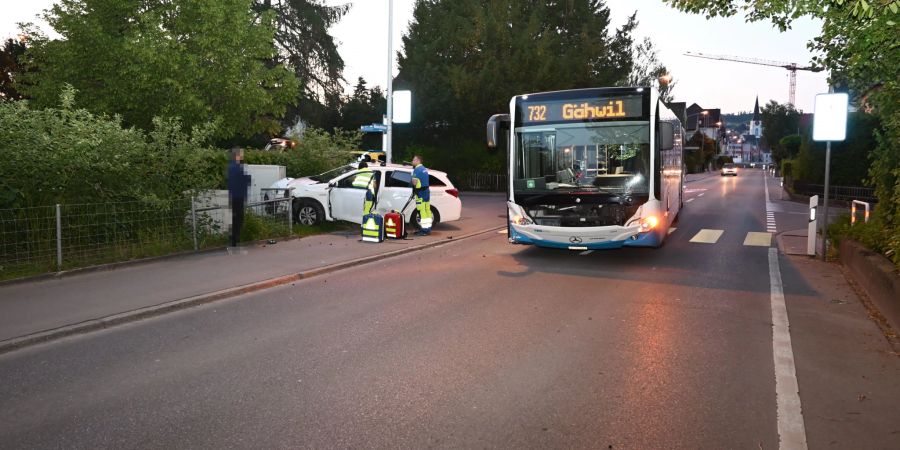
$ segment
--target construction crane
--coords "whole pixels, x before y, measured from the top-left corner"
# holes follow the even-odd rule
[[[814,72],[820,72],[822,68],[811,66],[801,67],[796,63],[791,63],[767,60],[751,58],[723,55],[710,55],[701,53],[687,52],[683,55],[693,57],[716,60],[720,60],[767,66],[776,67],[780,67],[788,70],[790,74],[789,103],[793,106],[795,103],[796,79],[796,72],[799,70]]]

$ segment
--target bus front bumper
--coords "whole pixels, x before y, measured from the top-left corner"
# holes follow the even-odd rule
[[[517,225],[511,224],[509,240],[513,243],[535,245],[540,247],[579,250],[612,249],[626,247],[659,247],[662,240],[660,233],[656,230],[640,232],[640,226],[623,227],[619,226],[574,228],[531,225]]]

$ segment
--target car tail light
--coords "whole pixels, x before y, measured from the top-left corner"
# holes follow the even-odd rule
[[[457,189],[453,188],[455,189],[446,189],[446,193],[448,193],[448,194],[458,198],[459,197],[459,193]]]

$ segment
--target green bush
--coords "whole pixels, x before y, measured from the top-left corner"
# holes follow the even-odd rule
[[[0,209],[43,205],[135,201],[160,202],[184,197],[186,191],[214,188],[224,184],[225,153],[204,145],[213,127],[196,128],[189,133],[183,130],[177,119],[154,119],[154,130],[147,134],[134,128],[123,128],[117,117],[98,116],[74,107],[74,92],[70,87],[62,93],[62,107],[37,110],[30,109],[26,101],[0,101],[0,151],[7,160],[0,167]]]
[[[321,173],[347,163],[352,160],[351,151],[358,149],[361,139],[361,133],[353,131],[346,131],[338,129],[332,134],[319,129],[309,128],[305,132],[296,148],[280,152],[256,150],[245,150],[245,161],[249,164],[259,164],[282,165],[286,167],[287,176],[296,178]]]
[[[719,155],[716,159],[715,164],[717,169],[721,169],[726,163],[732,163],[734,162],[732,157],[727,155]]]
[[[869,222],[864,222],[860,214],[857,218],[857,222],[851,226],[851,220],[849,215],[842,215],[829,225],[828,232],[829,239],[837,245],[844,239],[848,238],[858,242],[869,249],[885,255],[900,269],[900,233],[895,229],[885,226],[884,219],[877,212],[871,217]]]

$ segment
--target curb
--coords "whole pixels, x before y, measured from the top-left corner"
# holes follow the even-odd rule
[[[455,238],[450,237],[421,245],[360,258],[265,280],[244,285],[185,298],[81,322],[74,324],[0,341],[0,354],[6,353],[36,344],[48,342],[66,337],[95,331],[163,314],[241,295],[259,291],[369,263],[375,261],[420,251],[494,232],[506,227],[501,226],[474,232]]]
[[[900,287],[900,275],[897,274],[895,266],[884,256],[868,249],[857,242],[844,238],[839,245],[840,262],[847,268],[850,275],[868,296],[877,309],[884,315],[890,325],[896,330],[900,330]]]

